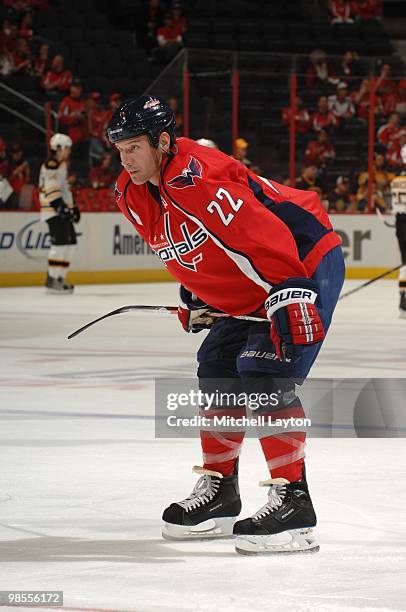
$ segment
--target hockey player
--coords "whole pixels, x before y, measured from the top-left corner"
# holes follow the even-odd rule
[[[396,234],[398,241],[402,265],[399,272],[399,290],[400,294],[399,311],[400,318],[406,318],[406,174],[404,171],[403,174],[394,178],[391,183],[392,210],[396,217]],[[406,145],[402,146],[401,157],[405,168],[406,166]]]
[[[70,187],[68,182],[67,165],[72,145],[71,137],[61,133],[57,133],[52,136],[50,142],[51,156],[41,165],[39,180],[39,185],[41,212],[41,220],[47,222],[51,239],[51,246],[48,257],[48,269],[46,287],[48,293],[62,294],[72,293],[74,289],[73,285],[65,283],[65,279],[77,240],[73,223],[79,223],[80,217],[79,208],[75,205]]]
[[[188,138],[175,139],[175,117],[163,99],[143,95],[123,103],[112,118],[107,131],[110,142],[118,148],[123,169],[116,183],[116,197],[119,208],[181,284],[178,317],[185,331],[194,332],[208,326],[210,330],[198,352],[198,384],[203,393],[242,390],[248,396],[259,392],[279,399],[260,408],[270,419],[304,417],[304,411],[295,392],[295,381],[302,382],[313,364],[329,326],[343,281],[344,267],[340,243],[316,194],[293,189],[259,177],[238,161],[215,149],[201,146]],[[316,525],[316,517],[308,489],[304,467],[305,432],[296,430],[276,435],[266,433],[260,440],[270,474],[262,484],[268,489],[268,501],[255,515],[236,523],[241,507],[238,483],[238,459],[244,433],[200,431],[204,465],[193,469],[201,476],[191,494],[181,501],[171,504],[163,513],[163,536],[170,539],[195,539],[237,536],[236,551],[246,553],[317,550],[318,545],[310,529]],[[230,317],[214,320],[204,313],[213,308],[231,315],[252,314],[264,317],[264,322],[247,322]],[[203,412],[208,419],[226,413],[242,416],[246,409],[218,405]]]

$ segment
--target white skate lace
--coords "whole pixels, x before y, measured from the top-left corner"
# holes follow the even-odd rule
[[[258,510],[251,518],[257,520],[263,518],[279,508],[283,503],[286,491],[286,485],[274,484],[270,485],[268,493],[268,499],[267,503]]]
[[[191,494],[183,500],[177,503],[184,508],[187,512],[196,508],[205,503],[211,501],[219,489],[220,479],[214,478],[212,476],[205,474],[199,478]]]

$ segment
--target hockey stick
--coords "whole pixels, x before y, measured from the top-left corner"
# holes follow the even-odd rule
[[[95,324],[111,316],[121,314],[128,312],[148,312],[168,315],[177,314],[178,308],[174,306],[135,305],[131,305],[129,306],[125,306],[112,311],[92,321],[83,326],[72,333],[66,338],[70,339],[73,338]],[[249,321],[263,322],[267,322],[268,320],[264,318],[248,316],[249,315],[238,315],[231,318]],[[211,312],[206,312],[207,316],[215,318],[230,318],[230,315],[225,313]]]
[[[174,306],[137,305],[130,305],[116,309],[88,323],[70,334],[67,338],[71,339],[88,329],[88,328],[101,321],[112,316],[129,312],[147,312],[168,315],[172,315],[177,314],[178,309]],[[391,269],[390,269],[357,287],[341,295],[338,300],[340,300],[360,290],[378,280],[398,270],[403,265],[401,264]],[[256,317],[246,315],[232,316],[231,318],[248,321],[259,322],[267,322],[268,320],[264,318]],[[230,315],[225,313],[211,312],[206,312],[207,316],[215,318],[230,318]]]
[[[383,278],[395,271],[399,270],[402,265],[401,263],[400,265],[388,270],[381,274],[371,279],[359,286],[343,294],[339,297],[339,301],[346,297],[362,289],[378,280]]]

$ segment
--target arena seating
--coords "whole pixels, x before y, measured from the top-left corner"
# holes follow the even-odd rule
[[[298,89],[308,110],[315,110],[319,93],[304,86],[309,53],[316,48],[322,48],[335,64],[348,48],[360,54],[360,75],[369,75],[372,57],[380,57],[375,63],[375,75],[384,62],[391,66],[393,79],[401,76],[404,67],[398,56],[394,55],[390,41],[379,20],[331,25],[325,2],[309,2],[302,0],[289,0],[285,4],[252,0],[190,0],[183,5],[189,24],[184,42],[195,52],[190,54],[191,92],[191,136],[197,138],[209,130],[222,149],[231,152],[232,52],[238,51],[238,67],[240,78],[239,129],[251,143],[256,143],[255,160],[265,171],[281,177],[286,176],[288,145],[288,132],[281,122],[281,110],[289,104],[289,76],[293,67],[292,54],[296,54],[295,64],[298,75]],[[53,55],[57,51],[64,55],[67,67],[83,82],[85,94],[99,91],[105,104],[111,92],[117,91],[124,95],[144,92],[162,70],[162,66],[149,60],[144,48],[138,45],[137,33],[140,22],[145,16],[145,6],[142,0],[117,0],[113,3],[106,0],[51,0],[51,10],[35,14],[36,47],[44,40],[50,43]],[[338,160],[328,172],[328,180],[333,184],[336,176],[349,169],[357,171],[361,165],[359,151],[365,149],[367,130],[365,125],[355,123],[333,136]],[[17,133],[4,125],[4,133],[9,141],[24,139],[27,155],[36,170],[44,153],[44,143],[32,128],[22,125]],[[46,98],[39,88],[38,79],[25,75],[11,76],[7,83],[42,105]],[[13,100],[14,108],[40,122],[41,116],[22,102]],[[305,143],[298,138],[298,160],[303,154]],[[7,94],[0,89],[0,102],[8,100]],[[59,102],[60,96],[51,100],[55,109]],[[199,53],[196,49],[210,49],[211,53]]]

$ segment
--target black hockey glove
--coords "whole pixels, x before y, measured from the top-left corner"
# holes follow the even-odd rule
[[[208,312],[213,309],[188,290],[182,285],[180,285],[180,302],[178,308],[178,318],[184,330],[187,332],[197,333],[204,329],[209,329],[214,322],[214,318],[204,315]]]
[[[80,208],[79,210],[78,206],[74,205],[74,207],[69,209],[71,218],[71,221],[76,224],[80,222],[81,217]]]
[[[55,210],[56,214],[62,218],[69,218],[70,214],[69,210],[62,198],[58,198],[52,202],[51,205]]]

